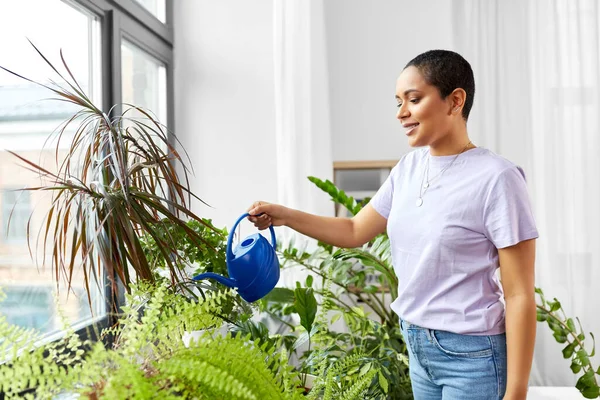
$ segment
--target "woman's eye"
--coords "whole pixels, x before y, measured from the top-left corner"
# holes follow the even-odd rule
[[[397,106],[399,109],[402,105],[402,103],[398,103]]]
[[[413,99],[411,99],[410,102],[415,104],[418,103],[419,99],[415,98]]]

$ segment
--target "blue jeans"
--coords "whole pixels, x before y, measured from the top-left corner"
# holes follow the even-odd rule
[[[506,388],[506,373],[507,365],[506,338],[505,334],[482,336],[464,335],[438,330],[423,328],[401,320],[401,330],[408,347],[410,376],[415,400],[495,400],[503,398]]]

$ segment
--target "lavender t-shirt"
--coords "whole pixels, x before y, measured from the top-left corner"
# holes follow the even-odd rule
[[[498,250],[538,236],[528,194],[523,170],[504,158],[480,147],[466,151],[458,156],[429,156],[429,148],[421,148],[404,155],[369,204],[387,220],[387,230],[391,243],[393,265],[399,281],[398,296],[390,306],[403,320],[427,328],[444,330],[462,334],[485,335],[497,334],[505,332],[503,292],[496,275],[499,266]],[[423,179],[428,157],[430,186],[422,197],[424,203],[418,208],[416,204]],[[448,166],[442,174],[437,174]]]

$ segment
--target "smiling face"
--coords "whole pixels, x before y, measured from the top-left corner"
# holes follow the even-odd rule
[[[397,117],[405,129],[411,147],[431,146],[444,139],[452,130],[457,118],[462,119],[461,115],[456,113],[456,105],[454,96],[450,95],[443,99],[438,88],[427,83],[419,70],[412,65],[403,70],[397,80],[396,89],[396,98],[398,102],[398,110]]]

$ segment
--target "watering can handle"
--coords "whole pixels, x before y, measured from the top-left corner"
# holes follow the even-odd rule
[[[241,215],[235,223],[230,232],[228,237],[226,257],[227,264],[234,258],[232,247],[233,235],[238,225],[242,220],[250,215],[249,213],[245,213]],[[271,237],[272,247],[276,250],[276,239],[274,230],[272,224],[269,228],[271,233]]]

